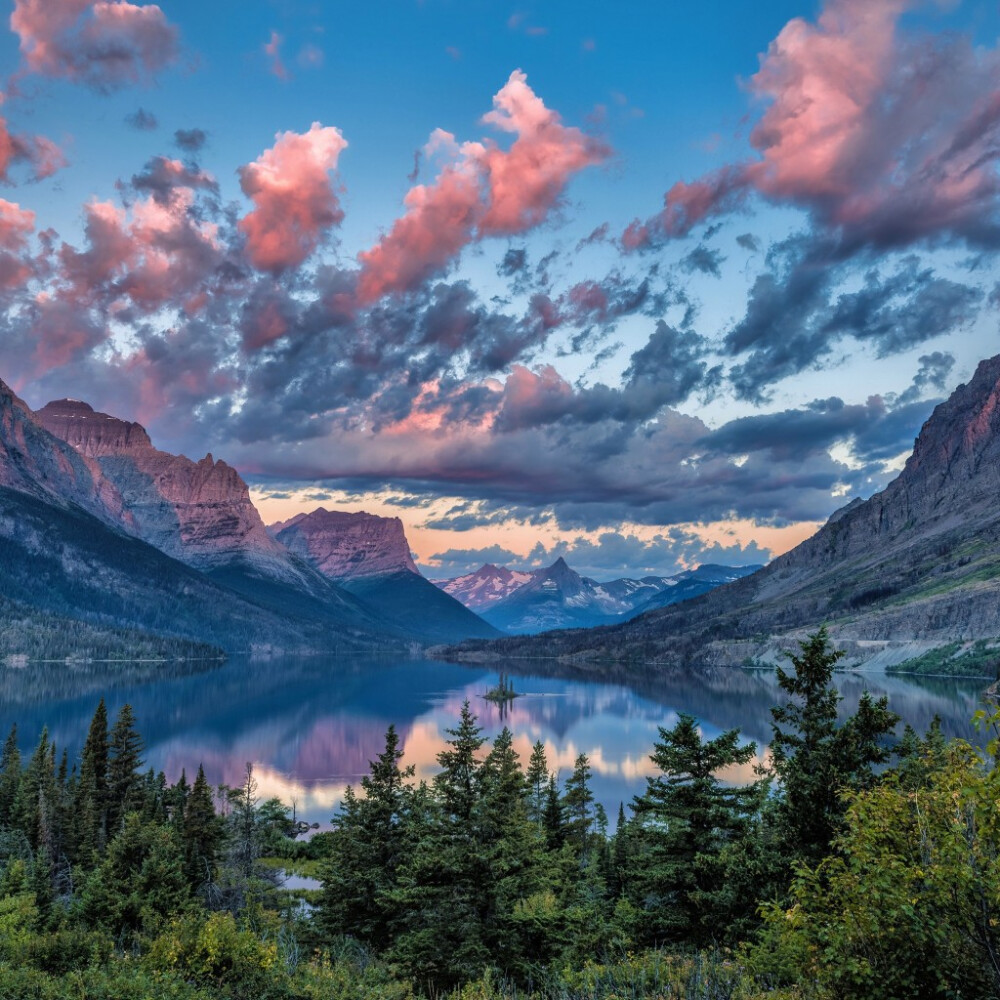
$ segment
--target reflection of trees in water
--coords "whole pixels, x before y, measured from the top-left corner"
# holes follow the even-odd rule
[[[766,746],[771,736],[770,708],[782,698],[774,671],[715,667],[665,670],[641,675],[622,667],[610,667],[598,677],[590,664],[581,669],[551,661],[521,661],[505,661],[501,667],[509,673],[557,678],[607,685],[616,683],[667,709],[688,712],[720,729],[740,728],[746,737]],[[839,710],[842,718],[854,712],[861,694],[867,689],[876,697],[888,694],[890,707],[919,732],[925,732],[936,715],[940,717],[945,734],[976,740],[976,733],[970,722],[973,714],[980,705],[983,683],[968,679],[912,677],[849,671],[835,674],[836,682],[844,698]]]
[[[650,753],[656,724],[668,724],[673,712],[690,712],[709,729],[739,728],[763,748],[771,740],[770,707],[780,698],[774,672],[722,668],[658,671],[640,675],[621,669],[581,669],[545,661],[513,661],[471,667],[425,660],[296,658],[236,659],[209,671],[191,664],[87,665],[35,665],[22,669],[0,669],[0,738],[16,720],[25,750],[30,750],[44,724],[58,745],[78,753],[98,698],[104,695],[111,713],[130,701],[147,744],[147,762],[175,777],[183,765],[191,773],[203,759],[213,781],[223,780],[250,758],[302,781],[331,784],[356,779],[379,752],[387,725],[394,723],[405,740],[419,728],[426,760],[433,761],[435,733],[454,722],[463,699],[479,696],[501,670],[515,678],[520,696],[500,715],[497,707],[479,700],[477,710],[490,733],[507,723],[516,734],[541,734],[560,750],[583,739],[598,745],[612,770],[625,771]],[[946,734],[976,738],[968,722],[978,705],[979,686],[973,681],[847,673],[836,675],[844,696],[843,713],[852,712],[862,691],[889,695],[891,707],[921,732],[939,714]],[[608,774],[603,782],[625,781]]]

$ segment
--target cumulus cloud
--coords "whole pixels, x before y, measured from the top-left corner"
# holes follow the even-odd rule
[[[26,70],[50,76],[66,78],[105,92],[133,83],[145,82],[176,59],[178,52],[178,34],[159,6],[152,4],[135,4],[121,0],[15,0],[9,23],[18,38]]]
[[[924,239],[955,238],[990,247],[1000,246],[999,181],[995,167],[1000,135],[1000,57],[996,49],[975,48],[967,38],[955,35],[919,37],[898,29],[899,17],[918,0],[828,0],[815,24],[795,17],[771,44],[748,88],[764,108],[749,137],[758,157],[723,167],[692,182],[679,181],[665,194],[663,211],[647,220],[634,222],[623,235],[624,246],[637,250],[687,233],[698,223],[741,207],[750,193],[804,208],[818,226],[835,233],[848,246],[902,247]]]
[[[342,221],[343,213],[329,173],[336,168],[340,153],[349,145],[338,129],[315,122],[305,134],[287,132],[276,135],[276,143],[253,162],[238,169],[243,193],[254,203],[254,209],[240,220],[239,227],[247,238],[247,254],[253,266],[260,270],[278,273],[301,264],[316,248],[328,232]]]
[[[13,183],[11,172],[16,165],[23,165],[27,167],[31,179],[40,180],[50,176],[66,164],[65,157],[57,145],[45,137],[36,135],[18,134],[11,132],[6,119],[0,116],[0,183]],[[4,95],[0,93],[0,104],[4,99]]]
[[[358,292],[362,302],[370,302],[389,292],[409,291],[444,267],[470,242],[490,236],[521,234],[544,221],[558,201],[573,174],[605,161],[611,153],[606,144],[568,125],[531,90],[524,73],[517,69],[493,99],[494,109],[483,117],[483,122],[517,137],[507,150],[490,141],[457,143],[453,135],[437,129],[428,145],[428,155],[444,154],[445,162],[434,184],[413,186],[404,199],[406,210],[375,247],[358,255],[362,267]]]

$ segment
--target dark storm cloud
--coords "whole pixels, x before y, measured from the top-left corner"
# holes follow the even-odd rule
[[[943,278],[911,254],[900,259],[847,261],[840,259],[837,246],[827,241],[798,236],[776,247],[769,253],[769,269],[757,276],[750,292],[745,314],[726,335],[725,348],[731,356],[750,355],[731,370],[730,378],[738,397],[757,403],[766,401],[774,383],[819,364],[845,336],[871,344],[879,358],[902,352],[933,338],[970,327],[978,315],[984,295],[980,289]],[[839,287],[856,276],[856,264],[865,265],[860,289],[842,292]]]
[[[740,247],[750,252],[759,252],[761,245],[757,237],[750,233],[746,233],[736,236],[736,242]]]
[[[923,397],[928,389],[943,393],[948,387],[949,378],[956,362],[954,356],[947,352],[936,351],[928,355],[922,355],[919,359],[920,366],[909,388],[900,395],[896,403],[903,404],[913,402]]]

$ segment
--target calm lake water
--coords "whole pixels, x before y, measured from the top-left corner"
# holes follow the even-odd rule
[[[183,768],[191,781],[201,762],[211,783],[239,784],[246,762],[253,761],[261,798],[276,796],[295,805],[300,817],[327,826],[348,784],[357,784],[384,744],[385,729],[393,723],[402,737],[406,762],[415,766],[418,777],[429,778],[464,700],[469,699],[488,737],[509,725],[524,763],[535,739],[545,743],[551,768],[566,778],[579,752],[591,757],[594,793],[613,821],[619,804],[645,789],[645,777],[655,772],[648,758],[660,726],[671,727],[681,711],[696,715],[707,737],[736,726],[763,751],[771,734],[769,709],[779,696],[773,673],[732,669],[668,673],[644,679],[544,675],[549,667],[521,662],[502,665],[521,694],[504,714],[481,696],[498,681],[500,667],[469,667],[428,660],[313,659],[234,659],[209,671],[166,665],[103,666],[32,665],[24,669],[0,668],[0,740],[16,721],[23,751],[30,751],[44,725],[59,747],[78,755],[98,699],[104,695],[112,718],[124,702],[132,703],[146,747],[145,762],[175,781]],[[923,733],[937,714],[948,734],[978,739],[969,721],[979,705],[980,682],[938,679],[912,680],[872,673],[838,674],[845,710],[852,710],[863,689],[890,696],[890,707]],[[750,766],[732,779],[750,777]]]

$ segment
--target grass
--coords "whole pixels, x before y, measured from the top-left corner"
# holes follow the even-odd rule
[[[887,668],[887,674],[903,674],[997,678],[1000,665],[1000,640],[978,640],[971,643],[952,642]]]

